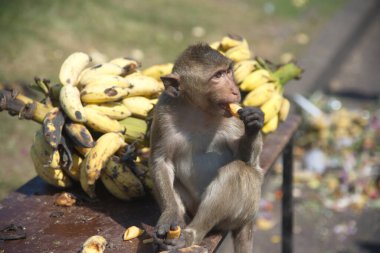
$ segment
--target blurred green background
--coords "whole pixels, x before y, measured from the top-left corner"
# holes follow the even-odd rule
[[[154,64],[174,61],[176,57],[187,45],[201,41],[212,42],[220,39],[228,33],[241,35],[247,39],[253,53],[276,63],[280,63],[302,55],[302,52],[346,0],[275,0],[271,1],[259,0],[211,1],[189,0],[176,1],[160,0],[143,1],[105,0],[82,1],[76,0],[0,0],[0,82],[32,82],[34,76],[44,77],[56,82],[60,65],[69,54],[75,51],[83,51],[92,55],[93,59],[100,62],[116,57],[127,56],[141,60],[143,68]],[[11,117],[5,112],[1,112],[0,120],[0,199],[35,175],[28,153],[37,124]]]

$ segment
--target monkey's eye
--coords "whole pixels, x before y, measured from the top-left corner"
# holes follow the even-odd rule
[[[212,78],[214,79],[218,79],[222,77],[224,75],[225,71],[224,70],[216,72]]]

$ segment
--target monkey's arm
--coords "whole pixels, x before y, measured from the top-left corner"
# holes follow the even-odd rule
[[[259,108],[253,107],[245,107],[238,111],[240,117],[244,124],[245,131],[244,135],[240,138],[239,142],[238,151],[238,155],[239,159],[245,162],[251,166],[255,168],[260,165],[259,162],[259,158],[262,148],[262,136],[260,130],[262,128],[264,120],[264,116],[262,112]]]
[[[159,120],[152,125],[150,164],[152,170],[154,183],[155,183],[155,189],[154,194],[160,206],[162,213],[156,226],[156,236],[159,238],[165,238],[166,234],[169,230],[171,225],[176,225],[185,226],[184,216],[185,214],[185,208],[180,198],[174,189],[175,173],[175,169],[173,161],[174,153],[176,149],[175,138],[169,138],[173,134],[170,134],[171,130],[166,128],[164,132],[161,128],[165,126]]]

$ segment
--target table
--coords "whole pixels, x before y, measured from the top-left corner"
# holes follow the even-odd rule
[[[112,196],[99,185],[99,200],[95,201],[88,198],[78,185],[69,191],[78,198],[77,204],[71,207],[62,207],[54,205],[54,195],[63,191],[46,184],[40,178],[36,177],[11,194],[0,203],[0,229],[13,224],[13,228],[21,228],[16,233],[17,237],[27,236],[23,239],[0,241],[0,252],[11,253],[78,252],[86,238],[98,234],[103,236],[109,241],[105,252],[152,253],[152,244],[143,244],[143,240],[149,238],[159,217],[160,211],[153,198],[149,196],[133,202],[123,202],[116,199]],[[280,155],[283,154],[284,168],[283,176],[284,180],[283,184],[282,251],[286,253],[292,252],[293,205],[292,200],[292,159],[293,137],[301,121],[299,116],[290,115],[286,121],[281,124],[276,132],[265,137],[263,150],[261,158],[261,166],[267,172]],[[212,232],[204,239],[202,246],[208,248],[209,252],[216,252],[226,234]],[[147,231],[143,236],[129,241],[123,241],[122,236],[126,228],[133,225],[141,227]]]

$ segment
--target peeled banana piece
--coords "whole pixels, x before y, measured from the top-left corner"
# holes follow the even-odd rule
[[[97,235],[93,236],[92,236],[85,241],[82,246],[81,253],[103,253],[105,250],[107,243],[106,239],[102,236]]]

